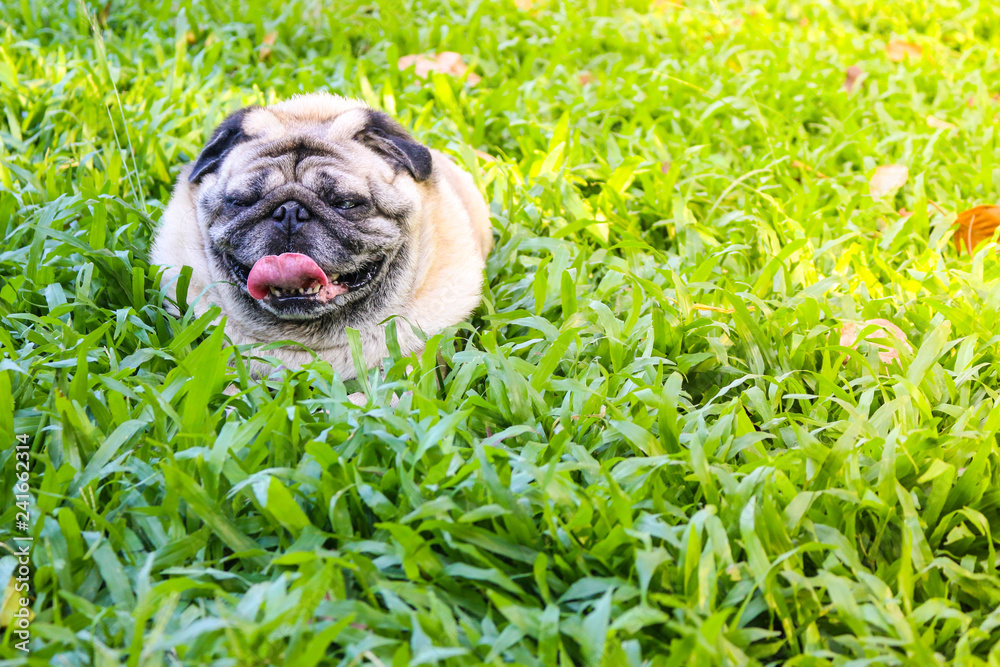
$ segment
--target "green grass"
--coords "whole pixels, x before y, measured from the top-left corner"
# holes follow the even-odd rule
[[[993,532],[1000,531],[1000,265],[993,245],[959,257],[949,237],[956,212],[999,201],[1000,11],[994,3],[957,0],[688,2],[686,8],[595,0],[586,3],[415,1],[406,5],[296,0],[255,3],[252,14],[233,0],[93,3],[11,0],[0,7],[0,541],[14,545],[15,434],[31,437],[32,625],[30,654],[4,629],[0,665],[586,665],[997,665],[1000,661],[1000,583]],[[204,318],[171,317],[146,252],[177,172],[228,110],[318,89],[358,96],[397,115],[418,137],[476,171],[494,215],[496,247],[487,267],[485,302],[470,323],[430,339],[425,352],[345,385],[320,362],[257,384],[223,335]],[[875,346],[841,347],[840,326],[874,317],[894,321],[909,337],[898,364],[880,362]],[[402,54],[459,51],[482,79],[475,87],[440,74],[424,82],[394,65]],[[895,196],[874,200],[867,185],[876,165],[908,165],[911,179]],[[922,59],[891,63],[884,45],[895,38],[921,45]],[[867,75],[856,92],[843,92],[844,70],[855,64]],[[17,563],[8,549],[0,558],[0,588]],[[371,401],[356,409],[345,396],[365,386]],[[945,131],[927,125],[929,114],[958,126]]]

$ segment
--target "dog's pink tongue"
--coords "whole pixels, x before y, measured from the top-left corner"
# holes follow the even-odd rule
[[[324,288],[329,284],[329,280],[323,271],[311,257],[297,253],[284,253],[278,256],[272,255],[264,256],[255,263],[248,276],[247,287],[251,296],[258,300],[267,297],[272,286],[283,290],[305,288],[318,281]]]

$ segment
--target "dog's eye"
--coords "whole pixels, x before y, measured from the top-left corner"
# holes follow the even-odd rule
[[[248,195],[230,195],[225,198],[226,203],[233,206],[243,208],[251,206],[255,203],[255,199]]]
[[[354,199],[341,199],[343,200],[338,200],[333,203],[333,207],[339,209],[343,210],[356,208],[361,205],[361,201]]]

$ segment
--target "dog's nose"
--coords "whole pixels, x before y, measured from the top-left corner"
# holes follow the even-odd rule
[[[299,231],[305,222],[309,220],[311,216],[309,210],[302,204],[294,200],[289,200],[277,207],[272,214],[275,225],[284,232],[290,235]]]

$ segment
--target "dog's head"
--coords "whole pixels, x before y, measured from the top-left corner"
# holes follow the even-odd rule
[[[406,246],[421,207],[421,183],[432,177],[432,154],[389,117],[360,103],[329,95],[308,95],[269,107],[249,107],[232,114],[217,128],[187,174],[208,257],[245,318],[261,321],[309,322],[335,316],[348,322],[353,311],[374,312],[378,303],[390,302],[406,261]]]

